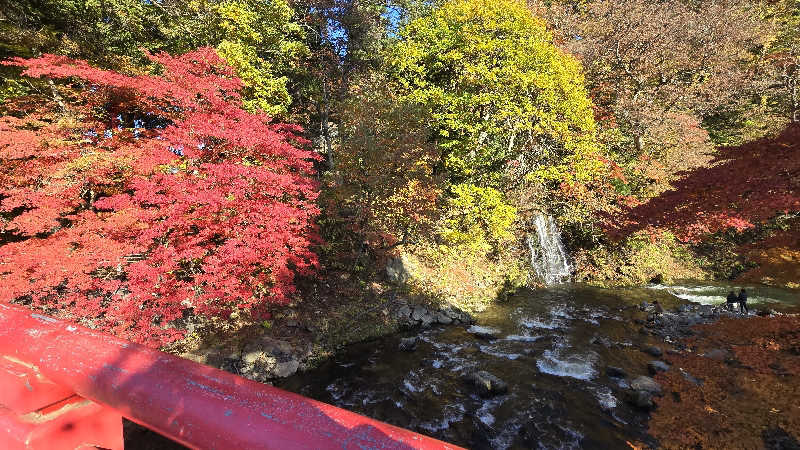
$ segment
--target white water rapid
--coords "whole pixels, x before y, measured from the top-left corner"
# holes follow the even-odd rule
[[[533,224],[537,235],[528,234],[527,241],[531,256],[531,263],[539,279],[547,285],[561,283],[569,280],[571,273],[571,268],[561,239],[561,235],[552,217],[542,214],[538,214],[534,217]]]

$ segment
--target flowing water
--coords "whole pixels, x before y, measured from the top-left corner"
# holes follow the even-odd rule
[[[708,301],[721,302],[731,285],[686,285],[680,286],[652,286],[648,288],[608,290],[575,285],[564,285],[522,292],[480,314],[477,325],[495,330],[496,339],[485,339],[469,333],[465,327],[453,326],[416,330],[349,347],[320,368],[285,380],[280,387],[469,448],[628,448],[625,441],[646,440],[646,415],[623,402],[626,381],[605,376],[606,366],[622,367],[632,376],[647,375],[646,364],[652,358],[639,351],[643,344],[665,344],[640,334],[633,318],[643,315],[635,306],[644,301],[658,300],[667,308],[687,302],[677,296],[704,295]],[[800,306],[797,291],[751,287],[752,306],[788,310]],[[486,399],[478,396],[464,380],[466,374],[483,369],[503,379],[510,386],[507,394]],[[414,352],[398,352],[400,338],[419,335],[420,343]]]
[[[531,257],[531,263],[540,281],[547,285],[559,283],[569,280],[571,273],[571,268],[569,264],[567,255],[562,242],[560,233],[553,218],[540,213],[535,216],[532,223],[535,230],[535,236],[530,234],[526,237]]]

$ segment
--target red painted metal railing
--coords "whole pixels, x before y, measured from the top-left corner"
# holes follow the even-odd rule
[[[123,449],[121,415],[190,448],[215,449],[274,449],[327,448],[350,449],[456,449],[452,445],[282,390],[52,318],[12,305],[0,304],[0,449],[37,448],[49,449],[98,447],[112,449]]]

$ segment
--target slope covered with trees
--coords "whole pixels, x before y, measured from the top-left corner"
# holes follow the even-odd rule
[[[343,284],[342,303],[365,301],[364,286],[384,282],[386,262],[405,266],[400,288],[421,298],[479,308],[507,290],[531,281],[525,237],[535,213],[555,216],[583,281],[641,283],[660,275],[707,276],[708,257],[697,251],[723,234],[771,223],[778,216],[796,211],[796,127],[783,130],[798,119],[798,54],[800,5],[796,0],[711,2],[611,0],[537,2],[516,0],[384,0],[32,1],[0,1],[0,57],[12,62],[2,65],[2,217],[3,299],[72,311],[141,340],[164,342],[179,336],[176,319],[196,313],[229,320],[232,309],[265,315],[269,304],[318,300],[313,293]],[[71,262],[61,274],[35,251]],[[319,261],[320,271],[302,280],[303,295],[295,295],[296,275],[307,275]]]

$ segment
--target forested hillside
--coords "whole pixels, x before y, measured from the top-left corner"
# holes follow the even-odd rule
[[[773,224],[798,212],[796,161],[797,122],[800,45],[800,4],[793,0],[704,2],[619,0],[544,3],[513,0],[297,1],[44,0],[3,2],[0,20],[2,71],[0,276],[3,281],[2,300],[29,304],[157,345],[180,338],[186,314],[226,321],[233,316],[263,322],[279,304],[319,302],[318,291],[356,302],[373,300],[386,289],[384,267],[391,267],[389,280],[409,295],[472,309],[519,286],[537,283],[529,268],[525,237],[536,214],[554,216],[575,259],[578,279],[605,284],[636,284],[659,278],[721,276],[713,252],[703,252],[702,243]]]

